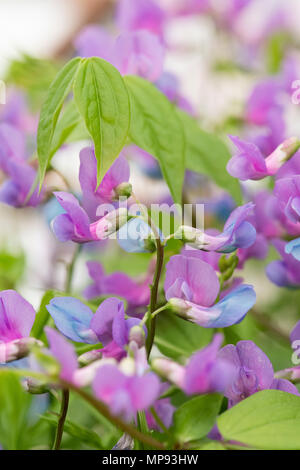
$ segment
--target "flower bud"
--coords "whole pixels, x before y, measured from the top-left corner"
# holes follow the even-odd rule
[[[120,184],[115,188],[115,192],[116,196],[115,199],[117,200],[119,197],[124,198],[129,198],[132,194],[132,185],[128,182],[124,182]]]
[[[185,300],[178,298],[170,298],[168,302],[169,305],[171,310],[176,313],[182,316],[186,316],[187,318],[187,313],[190,308],[190,306]]]
[[[119,365],[119,369],[126,375],[131,376],[135,374],[136,370],[136,365],[134,359],[133,359],[129,357],[125,357],[127,358],[122,359]]]
[[[0,364],[11,362],[28,356],[28,355],[34,346],[42,346],[43,344],[42,342],[33,338],[27,337],[29,338],[23,338],[8,342],[9,343],[0,343]]]
[[[184,367],[169,359],[161,358],[157,358],[153,360],[151,365],[153,370],[158,374],[164,378],[182,388],[184,380],[185,372]]]
[[[99,220],[90,225],[90,231],[93,239],[98,240],[102,240],[106,239],[113,234],[118,231],[120,227],[124,225],[132,217],[128,213],[127,208],[120,208],[110,212]]]
[[[300,140],[296,137],[291,137],[278,146],[266,159],[265,162],[268,170],[271,175],[275,175],[282,165],[287,161],[297,152],[300,147]]]
[[[137,325],[135,325],[130,329],[129,336],[129,343],[133,342],[136,343],[139,348],[143,347],[145,344],[145,333],[142,327]]]
[[[92,350],[85,353],[84,353],[78,357],[78,362],[81,367],[86,366],[102,358],[102,351],[100,350]]]
[[[37,379],[30,377],[31,378],[26,378],[26,379],[23,383],[23,385],[26,391],[31,394],[35,394],[34,395],[47,393],[49,390],[49,385],[46,384],[42,382]]]

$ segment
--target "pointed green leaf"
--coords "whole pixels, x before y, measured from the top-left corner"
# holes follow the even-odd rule
[[[174,424],[172,430],[177,439],[184,443],[201,439],[208,434],[208,433],[212,428],[214,424],[221,405],[222,397],[217,394],[211,394],[207,395],[203,395],[190,399],[182,405],[175,411],[173,420]]]
[[[180,318],[169,312],[164,312],[157,316],[157,323],[155,339],[155,344],[163,354],[177,360],[181,357],[186,358],[190,356],[194,352],[202,348],[208,344],[212,337],[212,331],[209,329],[205,329],[197,325]]]
[[[37,138],[37,146],[39,165],[40,185],[42,184],[45,174],[48,165],[51,157],[50,153],[54,131],[64,101],[71,90],[72,84],[77,70],[81,60],[80,58],[74,58],[65,65],[60,71],[50,86],[47,98],[42,107],[40,115]]]
[[[258,449],[282,449],[287,450],[300,449],[300,397],[282,391],[274,390],[265,390],[254,394],[248,398],[242,401],[218,417],[218,427],[223,437],[227,440],[237,441]]]
[[[102,178],[122,149],[125,143],[129,129],[130,119],[130,106],[128,93],[123,80],[119,72],[110,64],[102,59],[93,57],[82,61],[75,80],[74,87],[74,97],[78,108],[85,122],[86,127],[94,141],[95,152],[98,164],[98,184]]]
[[[185,139],[183,129],[181,123],[173,106],[167,99],[155,86],[139,77],[133,76],[126,76],[124,79],[130,93],[132,113],[129,135],[131,139],[135,144],[154,156],[158,160],[165,180],[168,185],[175,203],[181,204],[182,189],[184,180],[185,162]]]
[[[231,194],[237,203],[241,203],[241,191],[239,183],[236,179],[229,175],[226,169],[227,162],[231,157],[230,153],[223,141],[217,136],[204,131],[200,128],[196,120],[181,110],[178,110],[178,114],[184,129],[186,141],[186,167],[193,171],[204,174],[211,178],[216,184]]]

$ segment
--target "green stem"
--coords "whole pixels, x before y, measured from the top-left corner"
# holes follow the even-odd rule
[[[99,412],[113,424],[121,430],[129,435],[133,438],[145,444],[150,446],[155,449],[165,449],[165,446],[160,442],[151,436],[143,433],[138,430],[133,426],[125,422],[118,417],[112,414],[107,406],[83,390],[74,386],[73,384],[62,382],[62,385],[71,389],[87,402]]]
[[[151,315],[152,320],[153,319],[161,312],[165,310],[169,307],[169,304],[168,303],[166,304],[153,312]]]
[[[57,427],[55,439],[53,447],[53,450],[59,450],[60,448],[63,434],[64,426],[67,414],[69,402],[69,390],[67,389],[63,389],[62,392],[62,397],[61,408]]]
[[[72,282],[74,271],[75,265],[81,250],[82,246],[83,245],[78,244],[75,249],[71,262],[68,266],[67,270],[66,279],[65,289],[67,293],[71,292]]]
[[[156,308],[158,293],[159,283],[162,271],[164,258],[164,248],[160,240],[160,238],[155,226],[152,221],[151,217],[149,215],[149,223],[154,234],[156,238],[156,245],[157,249],[156,256],[156,266],[152,284],[151,289],[149,311],[151,314],[155,312]],[[150,317],[147,322],[148,332],[149,332],[146,345],[147,353],[147,357],[149,358],[153,344],[155,334],[156,318]]]

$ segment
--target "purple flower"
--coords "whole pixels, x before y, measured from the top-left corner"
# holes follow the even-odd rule
[[[138,75],[150,81],[154,82],[161,76],[164,62],[164,49],[158,37],[148,31],[143,30],[124,33],[119,36],[116,41],[112,53],[112,62],[122,75]]]
[[[74,375],[78,367],[77,357],[75,351],[73,347],[63,336],[53,329],[49,327],[46,327],[45,330],[50,347],[50,351],[58,362],[60,366],[60,378],[70,383],[74,383]]]
[[[112,60],[111,59],[111,54],[114,42],[113,36],[103,28],[102,28],[97,25],[89,25],[82,29],[75,39],[74,45],[79,56],[84,57],[100,57],[108,61]]]
[[[282,178],[277,180],[275,186],[274,190],[274,194],[277,198],[277,200],[286,217],[290,219],[292,222],[297,223],[300,221],[300,175],[295,175],[289,178]]]
[[[168,398],[163,398],[155,401],[153,405],[154,409],[166,428],[170,428],[172,424],[173,420],[173,415],[176,408],[171,404],[171,400]],[[162,430],[154,418],[150,411],[146,410],[145,414],[149,430],[150,429],[155,430],[161,432]],[[168,388],[168,385],[169,384],[165,383],[161,384],[160,393],[158,394],[162,395]]]
[[[280,287],[286,287],[295,288],[299,287],[300,283],[300,264],[292,255],[285,252],[285,246],[286,244],[283,240],[277,239],[272,242],[282,259],[273,261],[266,267],[266,273],[271,282],[275,284]]]
[[[1,141],[0,158],[0,168],[9,178],[4,182],[0,188],[0,202],[16,207],[31,206],[35,207],[40,203],[43,197],[43,191],[39,195],[37,187],[34,191],[32,195],[28,198],[29,193],[36,178],[36,172],[27,162],[25,158],[25,140],[22,134],[14,127],[10,125],[2,123],[0,126],[0,137]]]
[[[125,319],[125,314],[123,302],[116,298],[112,297],[103,301],[98,308],[94,315],[90,308],[77,299],[70,297],[56,297],[51,300],[49,305],[46,307],[55,322],[56,327],[68,338],[74,341],[92,344],[102,343],[105,349],[101,351],[103,356],[120,357],[124,356],[124,346],[128,343],[130,329],[134,326],[139,324],[140,320],[133,318]]]
[[[107,295],[115,295],[124,298],[127,302],[127,307],[128,311],[131,315],[137,311],[138,311],[139,307],[144,307],[149,303],[150,295],[149,285],[152,278],[152,273],[147,274],[144,278],[139,281],[131,278],[122,272],[115,272],[109,275],[106,275],[100,263],[93,261],[89,261],[87,264],[89,274],[94,283],[86,288],[84,292],[84,296],[88,300]]]
[[[261,390],[270,389],[277,389],[285,391],[287,389],[285,381],[281,382],[274,378],[274,372],[271,362],[261,349],[256,346],[252,341],[239,341],[236,346],[229,344],[220,350],[218,357],[231,363],[236,368],[236,374],[234,380],[225,388],[225,396],[228,398],[230,407],[251,395]],[[296,387],[289,383],[289,393],[298,394]]]
[[[265,159],[258,147],[253,143],[244,141],[238,138],[239,137],[229,136],[239,151],[237,155],[233,156],[227,164],[227,170],[229,174],[244,181],[250,179],[255,180],[259,180],[271,175],[275,175],[280,168],[299,148],[299,142],[297,138],[293,137],[285,141],[280,145]]]
[[[126,223],[128,219],[128,214],[127,209],[123,208],[112,210],[97,221],[91,224],[88,214],[80,205],[77,199],[72,194],[64,192],[55,192],[54,194],[57,200],[66,212],[55,217],[52,223],[53,230],[56,236],[61,242],[65,242],[71,240],[78,243],[84,243],[99,240],[104,240],[117,231],[119,227]]]
[[[197,229],[187,227],[183,226],[178,229],[178,235],[182,237],[185,242],[198,249],[206,251],[214,251],[224,253],[230,253],[234,251],[238,248],[248,248],[253,244],[256,238],[256,231],[252,224],[246,220],[255,207],[253,203],[249,203],[235,209],[228,218],[224,226],[223,232],[217,235],[211,235],[207,232],[205,233]]]
[[[94,221],[104,214],[97,214],[97,209],[103,204],[111,204],[115,205],[115,201],[117,201],[120,196],[129,196],[129,193],[126,194],[126,188],[131,194],[131,187],[128,182],[130,175],[130,170],[129,165],[125,157],[121,154],[114,162],[103,178],[98,188],[97,185],[97,163],[94,151],[92,147],[86,147],[80,151],[80,162],[79,179],[82,191],[82,205],[92,221]]]
[[[162,35],[165,18],[165,13],[160,7],[158,2],[154,0],[122,0],[118,2],[117,17],[117,24],[121,31],[126,31],[147,30],[158,35]]]
[[[216,392],[223,392],[227,386],[234,378],[235,370],[233,366],[225,360],[217,358],[218,351],[223,341],[223,334],[216,334],[209,345],[197,352],[193,354],[185,366],[180,365],[174,362],[169,359],[161,358],[154,359],[152,367],[160,374],[183,390],[186,395],[201,394]]]
[[[30,333],[35,319],[36,314],[31,304],[24,299],[20,294],[13,290],[5,290],[0,293],[0,363],[10,362],[21,358],[27,355],[31,346],[37,342],[34,338],[29,338]]]
[[[270,114],[276,110],[282,113],[282,107],[279,101],[279,94],[281,90],[280,84],[276,78],[275,79],[271,78],[258,83],[253,90],[250,96],[246,105],[246,118],[250,123],[255,124],[260,126],[268,124]]]
[[[96,397],[108,405],[113,414],[121,416],[124,420],[129,421],[134,417],[138,411],[147,410],[155,401],[158,398],[161,386],[159,380],[155,374],[150,372],[140,376],[135,373],[131,374],[125,373],[114,365],[104,365],[98,369],[93,384],[93,390]]]
[[[256,297],[253,287],[248,285],[242,285],[231,292],[215,305],[213,305],[219,293],[219,282],[216,274],[212,267],[199,259],[180,255],[175,255],[170,260],[166,268],[165,293],[170,305],[177,314],[206,328],[220,328],[232,325],[241,321],[246,314],[252,307],[255,303]]]

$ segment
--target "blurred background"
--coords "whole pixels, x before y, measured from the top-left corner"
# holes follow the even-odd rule
[[[160,0],[159,4],[168,14],[163,33],[166,50],[164,70],[176,76],[179,84],[179,92],[183,99],[192,104],[193,112],[203,128],[217,133],[225,138],[228,133],[238,133],[243,125],[242,119],[245,104],[255,84],[264,78],[278,74],[287,58],[292,57],[297,69],[299,62],[300,27],[300,0],[265,0],[241,1],[237,14],[231,11],[232,0],[209,0],[212,6],[208,15],[200,8],[193,14],[184,14],[184,8],[193,0]],[[76,53],[75,41],[77,36],[88,24],[99,24],[116,37],[120,33],[114,21],[118,0],[0,0],[0,76],[7,84],[7,103],[0,106],[1,116],[5,113],[16,89],[30,91],[28,126],[35,130],[38,120],[38,109],[48,85],[47,80],[54,76],[59,66]],[[46,288],[63,288],[65,268],[73,253],[73,245],[57,243],[50,229],[51,207],[35,210],[29,208],[18,210],[0,203],[0,289],[8,288],[17,283],[19,291],[37,307]],[[258,295],[258,307],[268,311],[273,308],[273,301],[285,305],[285,295],[270,283],[264,273],[264,266],[261,262],[251,261],[245,271],[245,280],[254,284]],[[57,179],[61,173],[75,192],[79,190],[78,179],[79,151],[83,146],[82,141],[60,150],[52,162],[58,172]],[[153,179],[133,167],[133,184],[141,200],[149,202],[148,188],[151,183],[151,199],[164,199],[169,194],[162,180]],[[298,135],[299,106],[292,104],[291,91],[285,96],[284,111],[288,135]],[[192,197],[200,198],[204,195],[213,198],[223,197],[223,193],[204,179],[198,179]],[[123,252],[121,261],[112,261],[105,249],[101,259],[107,257],[107,269],[111,271],[116,267],[128,270],[128,259]],[[86,272],[83,259],[76,269],[75,286],[82,284]],[[145,267],[150,259],[142,256],[142,261],[130,263],[135,274]],[[250,191],[259,189],[259,183],[252,183],[245,189]],[[293,315],[284,324],[287,332],[294,320]],[[33,138],[31,149],[34,154],[35,146]],[[35,63],[35,59],[43,61],[43,65]],[[249,126],[249,134],[256,126]]]

